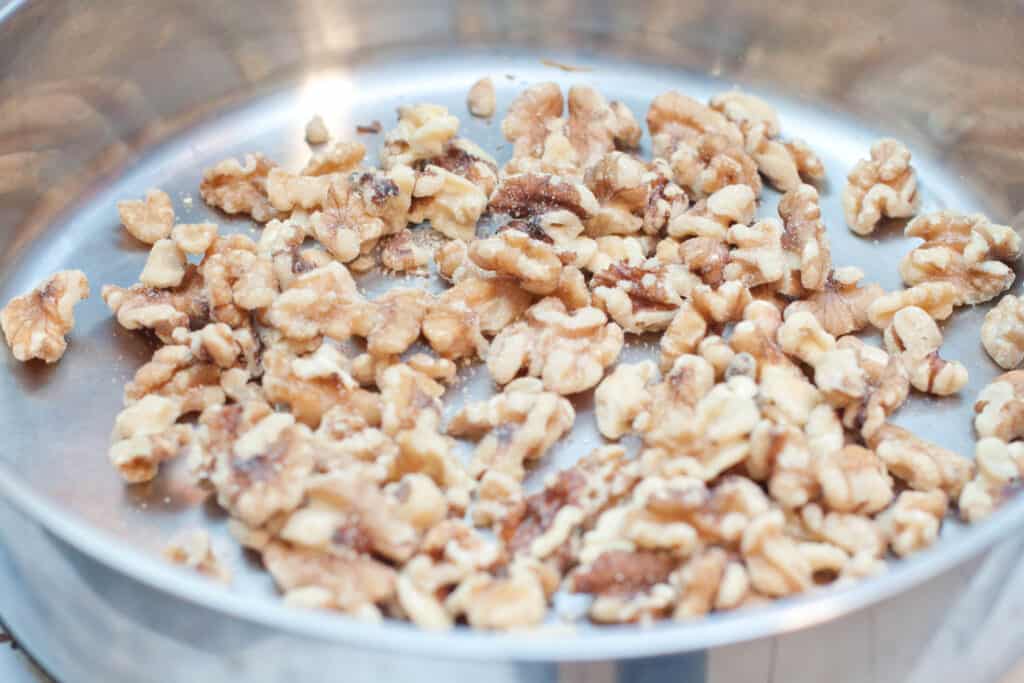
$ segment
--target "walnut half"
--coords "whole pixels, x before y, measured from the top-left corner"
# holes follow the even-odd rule
[[[80,301],[89,296],[89,283],[84,273],[76,270],[58,272],[51,276],[30,293],[13,298],[0,313],[0,325],[14,357],[20,361],[39,359],[55,364],[62,357],[67,347],[66,336],[74,326],[73,308]]]

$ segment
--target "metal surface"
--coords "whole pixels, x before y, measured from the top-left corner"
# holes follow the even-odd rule
[[[24,366],[0,355],[0,426],[6,439],[0,455],[0,580],[19,589],[0,594],[0,615],[48,668],[67,680],[132,678],[215,680],[234,674],[265,681],[313,671],[344,671],[346,680],[471,675],[488,680],[549,679],[556,663],[681,653],[806,627],[893,596],[961,563],[1024,522],[1024,500],[1015,500],[986,523],[969,529],[949,520],[935,548],[855,587],[780,602],[763,609],[646,629],[586,627],[537,635],[425,634],[402,624],[364,625],[340,617],[287,610],[274,597],[270,580],[225,536],[223,516],[172,466],[150,485],[125,488],[106,462],[107,437],[124,382],[152,351],[141,337],[118,329],[97,295],[101,284],[133,282],[146,253],[122,233],[113,203],[158,184],[172,195],[181,221],[212,217],[230,230],[249,227],[211,214],[197,197],[201,168],[228,155],[259,150],[293,168],[306,160],[301,128],[312,113],[322,113],[333,132],[353,135],[355,125],[378,119],[390,126],[397,104],[427,99],[447,105],[464,120],[462,132],[504,158],[498,126],[464,114],[464,91],[481,74],[494,76],[501,108],[528,82],[592,83],[642,114],[652,96],[672,87],[702,98],[740,81],[778,105],[786,134],[802,136],[823,156],[829,173],[822,204],[837,264],[857,266],[889,290],[900,284],[895,264],[911,244],[894,224],[865,241],[844,229],[837,196],[846,172],[880,133],[908,140],[921,178],[925,210],[947,207],[1009,221],[1020,206],[1013,190],[1024,166],[1011,132],[1019,125],[1022,69],[1015,41],[999,52],[991,43],[1013,35],[1013,17],[991,4],[963,23],[959,3],[914,3],[894,15],[884,6],[816,7],[813,19],[792,8],[775,14],[730,2],[712,11],[695,2],[624,9],[602,3],[543,6],[298,3],[293,6],[121,3],[115,7],[56,2],[14,4],[0,12],[0,61],[10,66],[0,85],[0,167],[6,168],[0,205],[0,298],[6,300],[61,267],[83,268],[94,285],[94,297],[79,307],[69,352],[57,367]],[[912,399],[896,421],[969,455],[972,398],[997,371],[980,347],[977,332],[984,308],[961,310],[946,325],[945,355],[966,363],[972,380],[959,399]],[[199,523],[210,527],[238,579],[228,591],[164,565],[155,554],[175,529]],[[574,433],[549,458],[549,467],[563,466],[596,443],[591,416],[583,411]],[[890,41],[902,29],[937,29],[899,52]],[[948,83],[964,87],[940,89],[932,84],[937,46]],[[570,74],[540,65],[542,56],[590,68]],[[487,378],[467,377],[467,396],[486,388]],[[703,664],[696,654],[680,660],[697,678]],[[836,38],[811,56],[824,31]],[[769,192],[760,212],[772,213],[776,197]]]

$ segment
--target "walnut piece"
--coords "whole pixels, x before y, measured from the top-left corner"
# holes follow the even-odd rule
[[[886,466],[889,473],[901,480],[914,490],[925,491],[942,490],[952,498],[957,497],[974,472],[974,466],[971,460],[924,440],[897,426],[886,424],[875,432],[867,442]]]
[[[1024,371],[1015,370],[998,376],[980,392],[974,407],[976,414],[974,422],[975,430],[980,438],[993,437],[1009,442],[1024,438],[1024,382]]]
[[[938,351],[942,343],[942,334],[934,320],[921,308],[910,306],[900,310],[893,316],[891,325],[885,329],[884,338],[887,349],[892,354],[897,354],[909,371],[911,384],[918,390],[940,396],[947,396],[958,392],[968,381],[968,370],[958,361],[945,361],[939,357]]]
[[[899,290],[879,296],[868,308],[868,319],[878,329],[883,330],[891,324],[893,316],[900,310],[909,306],[915,306],[924,310],[935,320],[944,320],[952,314],[957,295],[955,286],[946,280],[936,282],[925,282],[906,289]]]
[[[152,330],[161,341],[171,344],[173,331],[180,327],[196,329],[206,324],[211,318],[210,298],[205,286],[204,279],[198,267],[189,264],[186,268],[185,276],[179,286],[169,289],[152,288],[137,284],[128,289],[106,284],[101,293],[103,300],[115,315],[119,324],[127,330]]]
[[[247,213],[253,220],[263,223],[278,216],[276,209],[271,205],[267,193],[267,178],[270,171],[277,165],[258,154],[247,154],[242,165],[237,159],[227,159],[205,171],[200,186],[200,194],[206,203],[229,214]]]
[[[147,244],[153,244],[170,236],[175,220],[174,212],[170,197],[164,191],[157,189],[151,189],[146,192],[145,200],[123,200],[118,202],[117,206],[121,221],[125,228],[133,237]]]
[[[409,218],[413,222],[429,221],[434,229],[452,239],[472,240],[475,235],[477,222],[487,205],[487,197],[481,188],[466,178],[438,166],[428,165],[417,177],[413,193],[413,202]]]
[[[192,529],[177,533],[163,549],[163,555],[170,562],[195,571],[203,575],[223,583],[229,583],[231,579],[231,572],[221,562],[214,552],[212,543],[207,531],[200,529]]]
[[[667,328],[675,316],[677,310],[683,303],[681,293],[688,291],[692,285],[686,268],[675,264],[663,264],[653,258],[638,266],[631,266],[616,262],[594,275],[591,282],[592,292],[597,303],[617,323],[627,332],[638,333],[661,330]]]
[[[1019,366],[1024,360],[1024,300],[1014,295],[1004,295],[996,305],[986,313],[981,329],[981,341],[988,355],[1003,369],[1011,370]]]
[[[822,488],[824,502],[829,509],[839,512],[852,512],[862,514],[872,514],[886,507],[894,497],[892,480],[887,471],[884,462],[871,451],[860,446],[848,445],[840,450],[825,454],[816,461],[816,473]]]
[[[400,165],[410,166],[417,161],[441,155],[445,144],[456,135],[459,125],[458,119],[449,113],[446,107],[433,104],[424,103],[399,107],[398,112],[399,119],[396,128],[388,132],[381,155],[381,165],[385,170]]]
[[[884,294],[882,288],[874,283],[862,287],[860,282],[863,278],[863,272],[853,266],[830,270],[822,289],[803,300],[792,302],[786,309],[787,317],[791,312],[808,311],[817,318],[828,333],[836,337],[862,330],[869,322],[871,306]]]
[[[1016,441],[1008,443],[993,437],[986,437],[977,442],[975,453],[975,462],[977,469],[975,477],[964,486],[958,498],[958,506],[963,520],[973,523],[989,517],[997,508],[1019,485],[1021,479],[1024,475],[1024,442]]]
[[[181,413],[180,403],[173,398],[154,394],[145,396],[125,408],[117,415],[111,437],[111,445],[108,455],[110,462],[127,483],[139,483],[152,480],[156,475],[160,464],[177,456],[191,441],[191,431],[187,426],[175,424]]]
[[[435,351],[441,355],[453,359],[476,356],[485,357],[489,346],[484,335],[493,335],[511,325],[531,304],[534,298],[511,281],[496,278],[486,279],[468,277],[438,296],[427,312],[423,322],[423,335]]]
[[[208,299],[211,317],[237,328],[249,319],[249,312],[267,308],[273,303],[279,291],[279,287],[272,263],[260,257],[256,245],[245,235],[235,234],[217,238],[207,252],[200,266],[200,270]]]
[[[345,341],[354,334],[365,336],[367,322],[361,313],[367,306],[348,270],[340,263],[332,262],[327,265],[304,274],[295,279],[290,286],[275,299],[267,312],[268,321],[290,339],[301,340],[314,339],[322,334],[340,341]]]
[[[595,412],[598,428],[602,435],[609,439],[617,439],[632,430],[633,419],[648,410],[650,397],[647,386],[653,379],[657,371],[654,363],[649,361],[639,363],[618,365],[615,370],[602,380],[595,391]]]
[[[869,346],[853,335],[838,339],[836,351],[825,354],[815,369],[815,380],[826,401],[843,411],[843,423],[849,429],[859,429],[863,438],[870,440],[886,421],[907,399],[910,385],[909,373],[898,355],[890,355],[880,348]]]
[[[684,301],[679,307],[664,332],[659,343],[660,349],[660,367],[664,370],[668,370],[675,363],[676,359],[685,354],[697,353],[704,340],[708,330],[708,326],[704,316],[688,301]],[[731,348],[730,358],[723,361],[726,366],[731,359]]]
[[[218,233],[218,227],[216,223],[205,222],[192,224],[176,224],[171,231],[171,238],[176,244],[180,250],[188,254],[203,254],[214,242]]]
[[[793,282],[784,282],[779,292],[788,295],[799,295],[803,290],[822,291],[826,286],[829,275],[832,271],[830,249],[825,226],[822,221],[817,189],[805,184],[784,194],[779,203],[778,212],[783,221],[784,227],[782,245],[788,255],[789,278]]]
[[[877,517],[878,523],[894,553],[901,557],[905,557],[929,547],[937,540],[941,524],[949,503],[949,497],[942,491],[937,489],[930,491],[904,491],[899,494],[893,505]]]
[[[322,176],[330,174],[349,173],[357,170],[365,155],[366,149],[360,142],[344,141],[339,141],[328,147],[313,154],[301,172],[302,176]]]
[[[900,262],[900,273],[905,283],[915,285],[927,282],[948,281],[956,287],[955,305],[976,304],[990,300],[1011,286],[1015,278],[1011,265],[1021,254],[1021,238],[1011,227],[991,223],[984,215],[976,214],[967,216],[948,211],[940,211],[916,217],[905,228],[906,236],[923,238],[924,242],[909,253]]]
[[[0,323],[8,346],[16,359],[23,362],[33,359],[40,359],[48,363],[54,363],[60,360],[67,348],[66,336],[70,333],[75,323],[73,310],[75,305],[89,296],[89,283],[84,273],[77,270],[59,271],[48,278],[31,292],[14,298],[0,311]]]
[[[593,307],[580,308],[570,313],[559,299],[548,297],[529,308],[524,315],[524,319],[506,328],[494,338],[488,353],[487,365],[492,378],[499,384],[508,384],[524,369],[530,377],[540,377],[546,389],[564,395],[577,393],[596,386],[603,376],[605,369],[615,362],[623,345],[624,338],[621,327],[608,320],[603,312]]]
[[[496,104],[495,90],[493,80],[489,77],[484,77],[475,82],[468,91],[467,96],[467,108],[473,116],[483,118],[490,118],[495,114]]]
[[[149,287],[162,288],[176,287],[181,284],[186,272],[186,256],[173,239],[160,239],[153,244],[145,265],[139,277],[139,282]]]
[[[913,216],[919,203],[916,175],[911,164],[911,155],[908,149],[897,140],[886,138],[875,142],[870,149],[871,160],[860,160],[849,173],[842,197],[843,208],[848,228],[860,235],[869,235],[875,230],[882,217],[899,218]]]
[[[470,244],[468,254],[470,259],[479,267],[517,280],[523,289],[534,294],[544,295],[552,293],[559,285],[562,268],[561,261],[551,245],[544,241],[531,238],[527,233],[514,229],[500,230],[494,237],[474,241]]]
[[[741,551],[748,570],[751,584],[759,592],[772,596],[780,597],[805,591],[811,586],[813,569],[800,550],[796,542],[784,533],[785,520],[781,511],[775,510],[763,514],[754,519],[743,533]]]
[[[742,147],[731,142],[728,136],[716,133],[701,134],[694,142],[681,142],[669,158],[675,181],[696,197],[705,197],[729,185],[745,185],[756,196],[760,195],[762,186],[756,163]]]
[[[424,273],[430,261],[432,254],[431,248],[418,242],[412,231],[404,229],[397,233],[383,238],[380,243],[380,255],[381,265],[388,271],[420,274]]]
[[[728,229],[734,224],[750,224],[754,217],[756,205],[756,196],[747,185],[737,184],[729,184],[718,189],[685,211],[674,216],[668,223],[668,235],[674,238],[701,237],[722,240],[726,239]]]
[[[316,113],[307,123],[305,127],[305,138],[307,143],[311,145],[318,145],[328,142],[330,138],[330,134],[322,117]]]
[[[693,144],[701,135],[709,133],[722,135],[730,146],[741,147],[743,143],[743,136],[739,128],[721,113],[710,108],[691,98],[674,91],[670,91],[653,98],[646,119],[652,138],[653,154],[657,157],[670,158],[672,153],[680,143]]]

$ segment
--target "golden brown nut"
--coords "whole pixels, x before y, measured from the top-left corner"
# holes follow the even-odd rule
[[[730,184],[720,188],[685,211],[672,218],[668,224],[668,234],[677,239],[689,237],[701,237],[725,240],[730,226],[737,224],[747,225],[753,220],[756,206],[756,196],[748,185]]]
[[[224,583],[229,583],[231,579],[231,572],[220,560],[215,553],[208,532],[202,529],[191,529],[176,534],[163,549],[163,555],[169,562],[179,565],[215,580]]]
[[[906,236],[923,238],[924,242],[909,253],[900,261],[900,272],[905,284],[916,285],[927,282],[948,281],[956,287],[956,305],[975,304],[990,300],[1010,287],[1015,277],[1011,266],[1021,255],[1021,239],[1011,227],[994,224],[981,214],[966,216],[949,211],[941,211],[917,217],[906,226]]]
[[[108,457],[111,463],[127,483],[139,483],[152,480],[156,475],[160,464],[179,455],[191,441],[192,432],[189,426],[175,424],[181,414],[180,405],[175,398],[153,394],[145,396],[123,409],[115,418]]]
[[[513,323],[531,304],[534,298],[511,281],[496,278],[488,279],[468,277],[437,297],[425,316],[423,323],[423,335],[437,353],[448,358],[457,358],[487,355],[488,345],[484,335],[494,335]]]
[[[967,369],[959,362],[942,360],[937,353],[942,343],[942,334],[934,320],[922,309],[912,306],[901,309],[893,316],[892,323],[885,329],[884,338],[887,349],[892,354],[897,354],[909,371],[911,384],[918,390],[941,396],[955,394],[966,384],[968,377]]]
[[[697,353],[699,347],[705,339],[708,329],[707,322],[702,314],[688,301],[684,301],[675,312],[674,316],[660,339],[660,367],[666,371],[673,366],[677,358],[683,355]],[[728,365],[729,360],[723,362]]]
[[[338,141],[329,147],[313,154],[300,174],[306,176],[321,176],[339,173],[347,173],[357,170],[365,155],[365,148],[360,142],[346,141]]]
[[[117,205],[122,223],[127,231],[135,238],[148,244],[153,244],[160,240],[169,237],[175,221],[174,212],[170,197],[160,189],[149,189],[146,194],[145,200],[120,200]]]
[[[358,314],[366,305],[347,269],[341,263],[333,262],[328,265],[303,274],[294,280],[289,288],[274,300],[267,313],[267,321],[290,339],[301,340],[313,339],[323,335],[342,341],[361,331],[354,329],[363,318]]]
[[[756,163],[742,147],[731,142],[728,136],[717,133],[704,133],[692,142],[680,142],[669,159],[675,181],[696,197],[705,197],[729,185],[743,185],[749,188],[756,197],[760,195],[762,186]]]
[[[981,329],[981,341],[988,355],[1001,367],[1008,370],[1018,367],[1024,359],[1024,301],[1014,295],[1004,295],[997,305],[986,313]]]
[[[403,229],[397,233],[387,236],[380,241],[380,259],[383,269],[397,273],[404,273],[423,274],[431,260],[432,250],[425,244],[419,243],[411,230]]]
[[[56,363],[62,357],[67,347],[66,335],[70,333],[74,325],[73,309],[76,304],[89,296],[89,283],[84,273],[76,270],[58,272],[51,276],[31,292],[14,298],[0,312],[0,323],[7,343],[14,357],[21,362],[37,358],[49,363]]]
[[[354,326],[367,338],[367,350],[373,357],[382,357],[402,354],[419,338],[422,322],[434,298],[424,290],[415,288],[394,288],[372,301],[370,306],[362,308],[360,312],[366,319],[359,319]]]
[[[387,170],[399,165],[410,166],[417,161],[441,155],[447,142],[454,138],[459,128],[459,120],[440,105],[424,103],[413,105],[401,106],[398,110],[398,125],[386,134],[384,148],[381,154],[381,166]]]
[[[892,480],[887,471],[884,462],[871,451],[860,446],[850,445],[840,450],[825,454],[816,461],[816,474],[822,489],[824,501],[829,509],[839,512],[854,512],[862,514],[872,514],[886,507],[894,497]]]
[[[723,269],[724,279],[740,281],[747,287],[754,287],[776,283],[787,274],[787,258],[782,246],[783,227],[776,219],[766,219],[749,226],[742,224],[735,224],[729,228],[726,238],[732,248],[729,253],[729,261]]]
[[[749,574],[751,585],[761,593],[779,597],[806,591],[812,584],[812,567],[793,540],[784,533],[784,517],[780,511],[776,510],[761,515],[754,519],[744,532],[741,549]]]
[[[236,328],[248,322],[250,311],[266,309],[272,304],[280,291],[272,263],[260,257],[256,245],[245,235],[235,234],[217,238],[206,254],[199,268],[203,279],[212,318]]]
[[[638,266],[631,266],[620,263],[615,263],[595,274],[591,281],[591,289],[596,302],[625,332],[640,333],[665,329],[672,320],[683,301],[681,296],[690,286],[686,268],[675,264],[664,264],[651,259]]]
[[[487,205],[487,197],[479,187],[469,180],[439,166],[429,165],[418,175],[413,193],[413,202],[409,220],[415,222],[430,221],[432,227],[451,239],[471,240],[475,235],[477,222]]]
[[[183,252],[190,254],[203,254],[213,243],[217,236],[218,230],[217,224],[208,222],[191,224],[176,224],[171,231],[171,238]]]
[[[180,285],[185,275],[187,261],[185,253],[180,249],[175,241],[170,239],[160,239],[153,244],[145,265],[139,277],[139,282],[149,287],[162,288],[176,287]]]
[[[244,160],[244,165],[235,159],[227,159],[205,171],[200,186],[200,194],[206,203],[223,211],[228,214],[246,213],[254,220],[262,223],[278,216],[276,209],[270,204],[267,192],[267,178],[270,171],[277,165],[258,154],[247,154]]]
[[[837,341],[837,350],[826,355],[816,368],[815,380],[828,403],[843,410],[843,423],[847,428],[859,430],[863,438],[871,440],[874,434],[897,409],[907,400],[910,384],[909,374],[898,355],[889,355],[879,348],[867,345],[856,337],[846,336]]]
[[[882,288],[874,282],[862,287],[863,272],[856,268],[844,267],[830,271],[822,289],[803,300],[793,302],[786,309],[786,315],[801,311],[808,311],[816,317],[828,333],[838,337],[863,329],[869,322],[871,305],[884,294]]]
[[[181,285],[172,289],[156,289],[137,284],[127,289],[112,285],[104,285],[101,294],[104,301],[115,315],[120,325],[129,330],[152,330],[162,342],[171,343],[173,331],[180,327],[197,329],[211,320],[211,306],[202,275],[196,266],[188,265]]]
[[[647,114],[647,122],[652,138],[653,154],[657,157],[669,158],[680,142],[693,144],[703,133],[716,133],[722,135],[731,146],[743,146],[743,136],[738,127],[719,112],[712,109],[691,98],[674,91],[670,91],[653,98]]]
[[[910,164],[911,154],[904,145],[896,140],[887,138],[879,140],[871,146],[871,160],[860,160],[849,173],[842,197],[843,208],[848,228],[860,235],[872,234],[882,217],[899,218],[913,216],[919,203],[915,171]]]
[[[503,275],[508,276],[517,281],[523,289],[534,294],[543,295],[550,294],[558,287],[562,269],[562,263],[554,249],[548,242],[530,237],[527,233],[514,228],[500,230],[494,237],[472,241],[468,251],[469,258],[479,267]]]

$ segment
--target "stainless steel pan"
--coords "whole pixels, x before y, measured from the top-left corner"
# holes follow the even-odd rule
[[[173,466],[149,486],[124,488],[106,462],[107,435],[123,383],[152,350],[142,339],[117,328],[97,295],[100,284],[134,282],[146,255],[121,236],[113,203],[156,184],[170,191],[180,217],[207,217],[196,190],[202,167],[227,155],[260,150],[290,166],[304,160],[301,126],[316,111],[339,133],[376,119],[390,124],[397,104],[430,99],[460,113],[465,134],[493,149],[501,143],[498,126],[463,116],[465,89],[482,74],[495,76],[502,107],[528,82],[593,83],[642,114],[654,94],[676,87],[702,98],[738,83],[777,104],[787,132],[806,138],[828,162],[823,204],[836,261],[859,266],[888,289],[898,285],[895,263],[910,246],[895,225],[871,240],[855,239],[844,229],[837,197],[847,170],[879,134],[895,135],[911,145],[922,179],[925,207],[984,211],[1001,222],[1017,219],[1024,179],[1024,51],[1018,42],[1024,15],[1010,2],[814,2],[761,3],[452,2],[77,2],[9,2],[0,11],[0,293],[4,301],[61,267],[84,268],[94,285],[94,297],[81,307],[68,354],[57,367],[21,366],[3,352],[0,366],[0,617],[41,663],[62,680],[420,680],[454,676],[484,680],[554,680],[576,669],[565,663],[641,658],[616,670],[626,679],[656,659],[805,628],[906,592],[974,556],[1024,523],[1024,499],[1016,499],[988,521],[969,529],[949,520],[936,547],[861,585],[780,602],[763,609],[650,628],[591,628],[499,636],[460,631],[432,635],[395,622],[369,626],[337,616],[287,610],[276,601],[268,578],[226,540],[223,519]],[[998,372],[978,344],[982,308],[960,311],[947,326],[946,354],[967,363],[972,378],[961,399],[912,401],[898,421],[953,449],[971,453],[970,409],[977,391]],[[175,529],[195,524],[212,527],[238,578],[230,591],[164,565],[155,553]],[[562,466],[593,444],[585,428],[551,457]],[[700,675],[700,659],[682,656],[671,664],[680,677]],[[587,67],[589,71],[565,72],[542,65],[542,57]],[[246,227],[217,217],[230,230]]]

